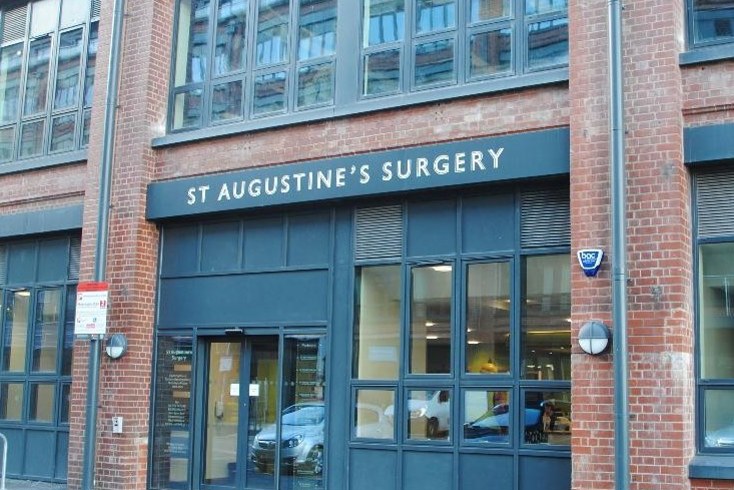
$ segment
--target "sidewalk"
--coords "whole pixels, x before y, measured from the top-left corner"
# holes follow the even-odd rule
[[[56,484],[44,482],[34,481],[16,480],[6,479],[5,486],[6,490],[66,490],[67,486],[64,484]]]

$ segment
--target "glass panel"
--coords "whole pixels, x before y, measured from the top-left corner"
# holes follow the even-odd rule
[[[0,50],[0,123],[13,122],[18,119],[18,115],[21,78],[21,69],[23,49],[23,43],[19,43],[14,45],[5,47]]]
[[[522,318],[522,355],[523,377],[527,379],[560,380],[570,380],[570,358],[571,342],[570,319],[570,260],[568,255],[556,255],[528,257],[524,260]]]
[[[219,121],[242,117],[243,87],[243,82],[240,80],[215,85],[213,89],[212,98],[212,109],[211,117],[212,121]]]
[[[330,103],[333,101],[334,71],[334,67],[333,63],[326,63],[324,64],[301,67],[298,72],[298,107]]]
[[[204,483],[210,484],[229,485],[234,484],[237,458],[238,424],[239,417],[240,355],[241,344],[237,342],[218,342],[210,344],[206,410],[206,447],[204,457]]]
[[[240,70],[245,67],[246,40],[246,19],[248,8],[248,0],[221,0],[218,7],[214,69],[214,75],[221,75]]]
[[[14,126],[4,128],[0,129],[0,162],[10,161],[13,157],[14,138],[15,130]]]
[[[81,141],[80,146],[84,147],[88,146],[89,142],[91,125],[91,110],[85,110],[83,114],[83,122],[82,120],[83,125],[82,130]]]
[[[508,72],[511,68],[512,54],[512,31],[509,27],[501,30],[486,32],[480,34],[472,35],[470,39],[470,77],[486,76],[504,72]]]
[[[279,390],[278,373],[278,336],[269,336],[267,337],[257,337],[253,339],[250,364],[249,396],[250,394],[248,429],[248,452],[246,482],[248,488],[269,489],[274,489],[276,484],[274,468],[277,450],[276,437]]]
[[[54,411],[55,384],[49,384],[33,383],[30,385],[29,416],[29,421],[52,423]]]
[[[397,265],[387,266],[364,267],[357,270],[357,294],[355,312],[354,352],[353,375],[355,379],[379,379],[398,380],[400,351],[401,301],[401,267]]]
[[[30,298],[31,294],[29,290],[20,290],[9,293],[5,318],[3,358],[2,371],[25,372],[27,338],[30,315]]]
[[[400,89],[400,49],[395,49],[366,55],[364,61],[364,81],[363,94],[368,95],[396,92]]]
[[[63,33],[60,37],[56,81],[54,101],[54,109],[61,109],[76,106],[79,87],[81,61],[81,57],[83,49],[83,29],[78,29],[70,32]]]
[[[39,155],[43,153],[43,145],[45,124],[45,120],[39,120],[29,123],[23,124],[21,128],[20,152],[20,157],[23,158]]]
[[[395,437],[393,423],[394,412],[395,394],[393,390],[361,389],[356,391],[356,405],[354,409],[354,426],[353,435],[358,438],[394,440]]]
[[[36,296],[36,314],[33,344],[33,357],[31,371],[36,372],[55,372],[58,347],[62,293],[62,289],[49,289],[45,290],[39,290]]]
[[[569,391],[559,391],[555,392],[525,392],[525,406],[523,414],[524,426],[524,444],[531,444],[570,445],[571,435],[571,400]]]
[[[90,0],[63,0],[61,12],[61,18],[60,27],[63,28],[81,24],[86,21],[89,13]]]
[[[323,336],[287,336],[285,340],[283,366],[284,371],[282,400],[283,412],[281,422],[281,444],[280,461],[282,474],[280,489],[288,490],[305,488],[323,489],[323,459],[325,447],[325,407],[324,403],[326,356],[326,347]]]
[[[530,24],[528,28],[529,32],[528,36],[528,62],[530,67],[536,68],[551,65],[564,64],[568,63],[568,18],[561,18],[552,20],[534,23]]]
[[[415,53],[415,86],[421,86],[454,80],[454,43],[453,39],[447,39],[417,45]]]
[[[71,375],[71,371],[73,359],[74,325],[75,320],[76,298],[76,286],[69,286],[67,290],[65,314],[64,338],[63,343],[61,375]]]
[[[201,82],[205,80],[209,48],[208,44],[209,12],[210,0],[180,0],[179,5],[178,29],[175,47],[176,51],[175,82],[176,87],[191,83]]]
[[[401,41],[404,39],[405,19],[405,0],[365,0],[364,5],[364,21],[363,44],[366,47],[379,44]]]
[[[286,106],[286,72],[277,72],[260,75],[255,78],[253,109],[254,114],[262,114],[270,112],[283,111]]]
[[[156,379],[155,405],[153,435],[151,480],[153,488],[189,488],[190,436],[192,427],[191,414],[192,366],[192,339],[184,337],[158,337],[157,357],[155,361]]]
[[[474,23],[484,21],[510,16],[511,14],[511,0],[471,0],[470,7],[470,22]]]
[[[21,383],[0,383],[0,420],[13,421],[20,421],[22,418],[22,413],[24,385]]]
[[[30,43],[29,56],[23,114],[28,115],[45,112],[47,96],[49,72],[49,63],[51,51],[51,36],[47,36],[35,40]]]
[[[63,384],[61,387],[61,393],[59,423],[64,424],[69,424],[69,413],[71,389],[71,384]]]
[[[725,40],[731,40],[734,35],[734,3],[728,1],[724,2],[720,0],[693,0],[693,17],[695,36],[695,42]]]
[[[705,390],[704,395],[705,419],[705,447],[734,449],[734,416],[731,409],[734,404],[734,390]]]
[[[258,11],[258,20],[256,50],[256,66],[263,66],[286,61],[288,56],[288,38],[290,6],[288,0],[259,0]]]
[[[734,379],[734,318],[734,249],[734,243],[720,243],[700,246],[700,275],[699,279],[700,315],[700,355],[701,377],[705,379]]]
[[[416,27],[415,29],[417,33],[425,33],[454,27],[456,23],[455,19],[456,15],[456,6],[454,0],[417,0],[416,13]]]
[[[38,0],[32,3],[31,26],[31,37],[35,37],[40,35],[49,33],[55,30],[59,19],[59,4],[60,0]]]
[[[446,374],[451,373],[451,317],[452,266],[447,265],[412,268],[410,352],[410,373],[417,374],[441,373]]]
[[[53,118],[52,122],[51,135],[50,152],[68,151],[74,149],[75,128],[76,118],[76,113],[73,113]]]
[[[408,392],[407,403],[407,438],[415,440],[441,440],[446,441],[450,440],[451,418],[451,391],[446,389],[428,391],[414,390]]]
[[[558,12],[565,12],[568,7],[568,0],[525,0],[526,10],[525,8],[526,15],[540,14],[544,14]]]
[[[475,443],[510,444],[512,427],[510,409],[510,391],[473,390],[464,391],[463,432],[464,439],[470,442]]]
[[[199,126],[201,124],[202,104],[202,89],[194,89],[189,91],[176,94],[174,98],[173,120],[173,129],[179,129]]]
[[[500,263],[473,264],[468,267],[468,282],[466,324],[466,372],[482,374],[510,373],[510,276],[510,267],[508,262]]]
[[[335,53],[336,31],[336,0],[300,0],[299,31],[298,59],[302,60],[331,55]]]
[[[98,22],[96,22],[91,24],[90,33],[87,50],[87,59],[85,77],[84,100],[84,107],[91,107],[93,101],[94,85],[94,80],[96,69],[96,61],[98,46]]]

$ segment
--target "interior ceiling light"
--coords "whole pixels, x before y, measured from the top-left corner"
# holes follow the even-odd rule
[[[425,339],[430,340],[437,340],[439,337],[436,335],[429,335],[425,337],[427,338]]]
[[[430,267],[435,271],[438,272],[451,272],[452,270],[452,266],[447,264],[443,265],[439,265]]]

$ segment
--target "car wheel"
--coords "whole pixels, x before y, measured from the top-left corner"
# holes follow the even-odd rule
[[[437,418],[433,417],[428,419],[426,427],[426,436],[431,439],[438,437],[439,427],[439,423]]]
[[[321,475],[323,471],[323,448],[320,446],[314,446],[309,453],[308,458],[311,468],[313,475]]]

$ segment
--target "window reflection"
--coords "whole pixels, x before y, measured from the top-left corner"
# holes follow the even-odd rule
[[[83,32],[81,28],[76,30],[64,33],[60,36],[54,99],[54,109],[63,109],[77,105],[77,99],[79,88],[79,83],[81,62],[81,58],[83,47]]]
[[[177,51],[176,56],[175,85],[179,86],[189,83],[201,82],[206,78],[209,46],[208,40],[209,12],[210,0],[180,0],[179,5],[179,27],[176,43]]]
[[[13,126],[0,129],[0,162],[7,161],[11,160],[13,156],[14,140],[15,134],[15,127]]]
[[[218,7],[216,39],[214,59],[214,75],[220,75],[243,69],[245,65],[246,39],[246,19],[249,3],[245,0],[221,0]]]
[[[300,0],[299,25],[299,36],[298,59],[303,60],[331,55],[335,53],[336,29],[336,0]]]
[[[212,97],[212,114],[211,116],[213,121],[219,121],[241,117],[242,115],[242,102],[243,94],[242,81],[239,80],[217,85],[214,87]]]
[[[34,329],[32,371],[37,372],[55,372],[59,338],[62,289],[38,290],[36,297],[36,324]]]
[[[524,443],[535,445],[545,444],[552,445],[570,445],[571,433],[571,404],[569,391],[543,392],[530,391],[525,393],[525,407],[523,411],[524,433]]]
[[[525,0],[525,10],[527,15],[539,14],[543,14],[566,11],[568,7],[568,0]]]
[[[731,449],[734,445],[734,418],[732,417],[731,408],[734,404],[734,390],[719,390],[709,389],[704,392],[705,434],[704,441],[706,447],[715,448],[724,448]]]
[[[87,51],[87,63],[85,75],[84,96],[84,107],[91,107],[93,98],[94,88],[94,78],[96,70],[96,61],[98,45],[98,22],[91,23],[91,25]]]
[[[420,440],[435,440],[446,441],[450,440],[451,424],[451,390],[445,389],[435,390],[413,390],[408,392],[407,401],[407,433],[409,439]]]
[[[53,422],[55,395],[55,384],[33,383],[30,386],[29,417],[29,421],[49,423]]]
[[[528,62],[531,67],[539,67],[543,66],[568,63],[568,18],[561,18],[529,24],[528,31]]]
[[[416,13],[416,33],[425,33],[450,28],[456,26],[456,7],[455,0],[417,0]]]
[[[512,41],[511,28],[487,32],[471,36],[470,41],[470,77],[493,75],[499,73],[510,71],[512,58]]]
[[[511,13],[511,0],[471,0],[470,7],[470,22],[474,23],[509,16]]]
[[[288,53],[288,37],[290,9],[288,0],[260,0],[258,12],[258,22],[256,46],[256,66],[263,66],[286,61]]]
[[[526,379],[550,380],[570,380],[570,348],[571,344],[570,321],[570,260],[567,254],[561,255],[535,256],[524,258],[522,320],[522,370]]]
[[[734,378],[734,311],[734,254],[734,244],[730,243],[704,245],[700,246],[700,275],[699,279],[700,313],[700,339],[701,377],[707,379],[729,379]]]
[[[255,78],[253,109],[255,115],[272,112],[276,112],[284,110],[286,106],[286,72],[277,72],[260,75]]]
[[[384,379],[393,380],[398,379],[400,352],[401,298],[401,268],[397,265],[387,266],[364,267],[357,270],[357,302],[355,311],[354,352],[353,376],[358,379]]]
[[[485,390],[465,390],[464,395],[464,406],[463,435],[466,442],[488,444],[508,444],[511,440],[512,429],[510,407],[510,392],[502,390],[497,391]]]
[[[6,304],[3,346],[3,371],[22,372],[26,371],[25,364],[28,328],[30,319],[31,295],[30,290],[20,290],[9,293]]]
[[[693,0],[693,17],[695,36],[695,42],[730,40],[734,37],[734,2],[729,1],[711,0]]]
[[[24,383],[0,383],[0,420],[11,421],[20,421],[22,417]]]
[[[15,121],[18,116],[18,109],[20,90],[21,68],[23,48],[23,44],[21,43],[1,48],[0,50],[0,121],[2,123]]]
[[[366,55],[364,61],[364,80],[363,93],[367,95],[388,93],[400,91],[400,64],[401,58],[399,49],[395,49]]]
[[[45,120],[39,120],[23,124],[21,128],[20,143],[20,149],[19,154],[21,158],[36,156],[42,154],[43,150],[43,142],[45,127]]]
[[[404,36],[405,10],[405,0],[366,0],[364,6],[364,21],[363,44],[364,47],[403,40]]]
[[[325,64],[306,66],[299,69],[298,76],[298,106],[303,107],[320,104],[331,103],[333,99],[334,73],[334,67],[332,63],[325,63]]]
[[[466,371],[470,373],[483,374],[506,373],[510,371],[510,268],[508,262],[501,263],[473,264],[468,267],[467,307],[466,316]]]
[[[74,141],[75,135],[76,113],[72,113],[63,116],[57,117],[52,120],[50,152],[68,151],[74,148]]]
[[[411,272],[412,281],[411,292],[410,371],[414,374],[442,373],[447,374],[451,372],[451,338],[452,334],[451,321],[452,265],[444,264],[435,266],[417,267],[413,268]]]
[[[454,41],[450,39],[418,44],[415,50],[415,86],[421,86],[450,81],[454,80]]]
[[[45,111],[46,107],[49,71],[49,66],[51,47],[51,36],[45,36],[31,42],[29,50],[27,75],[24,105],[24,115],[30,115]]]
[[[391,390],[365,389],[359,389],[356,395],[356,404],[354,407],[354,431],[353,433],[356,438],[379,439],[391,440],[394,439],[394,424],[393,426],[394,414],[395,392]]]
[[[174,101],[173,125],[174,129],[179,129],[196,126],[200,123],[202,107],[202,89],[195,89],[193,90],[176,94]]]

